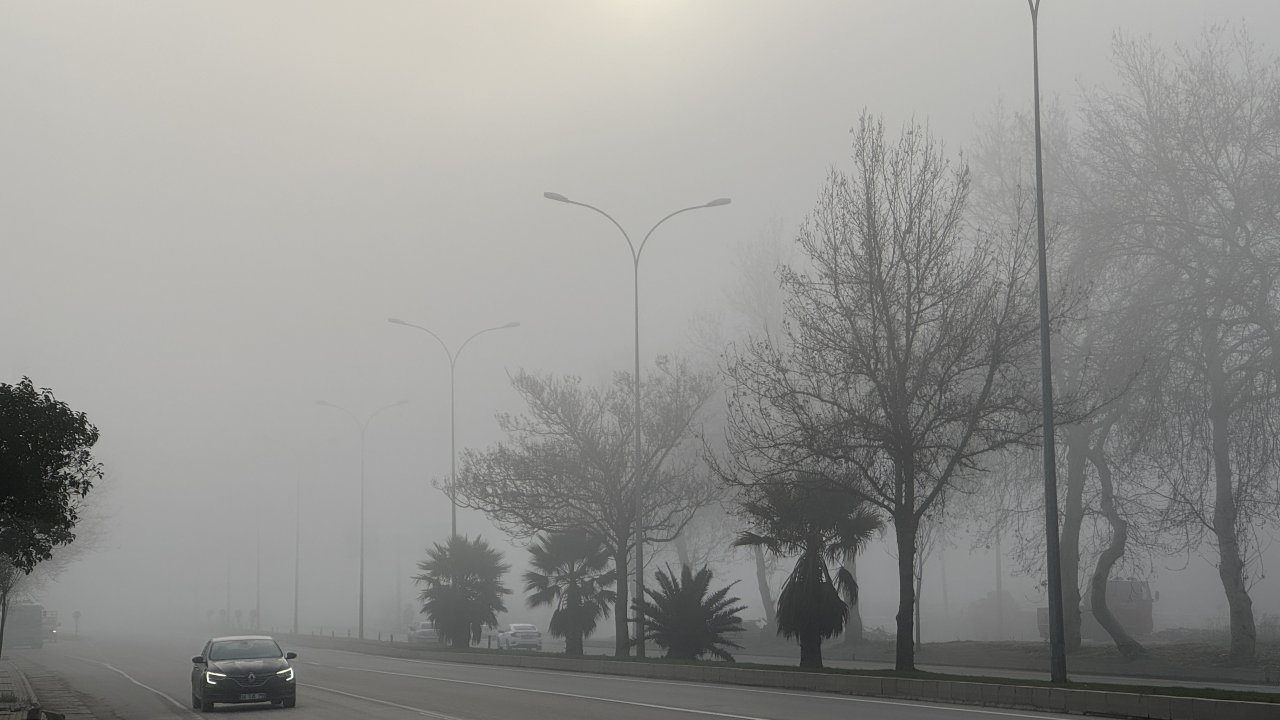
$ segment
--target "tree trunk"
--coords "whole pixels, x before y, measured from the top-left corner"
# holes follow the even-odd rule
[[[849,608],[849,614],[844,633],[844,644],[849,645],[861,643],[864,639],[864,627],[860,607],[860,602],[855,602]],[[849,554],[845,560],[844,566],[856,582],[857,578],[857,563],[855,554]]]
[[[763,549],[758,545],[753,547],[755,559],[756,577],[761,600],[765,615],[766,626],[764,631],[775,632],[777,628],[776,621],[776,610],[769,583],[768,572]]]
[[[800,661],[800,668],[823,668],[821,645],[822,647],[822,637],[817,631],[811,632],[802,632],[799,637],[801,654]]]
[[[674,539],[673,544],[677,553],[679,563],[681,567],[688,566],[692,568],[688,545],[682,533]]]
[[[919,650],[921,643],[921,595],[923,579],[923,568],[924,560],[922,557],[921,565],[915,577],[914,600],[914,643],[916,650]]]
[[[1080,537],[1084,514],[1083,509],[1083,494],[1086,478],[1089,430],[1076,425],[1064,432],[1067,460],[1067,488],[1063,512],[1063,521],[1060,538],[1061,587],[1063,611],[1064,639],[1067,652],[1075,652],[1080,648],[1082,623],[1081,610],[1082,602],[1079,581],[1080,555]]]
[[[1099,440],[1097,447],[1090,457],[1098,475],[1101,492],[1100,503],[1102,511],[1112,528],[1111,541],[1099,557],[1092,576],[1090,588],[1091,608],[1095,619],[1111,637],[1117,648],[1126,659],[1135,660],[1145,655],[1144,647],[1131,637],[1111,612],[1107,604],[1107,589],[1110,573],[1115,564],[1123,555],[1126,548],[1128,525],[1116,508],[1110,467],[1100,448],[1105,439],[1105,433]]]
[[[945,548],[946,548],[945,542],[939,549],[940,584],[942,596],[944,625],[950,627],[949,601],[948,594],[948,585],[946,569]]]
[[[581,632],[572,631],[566,635],[566,656],[573,657],[582,657],[584,653],[584,647],[583,636]]]
[[[628,621],[629,612],[628,591],[628,584],[630,580],[628,569],[628,555],[626,545],[614,548],[614,558],[616,582],[615,588],[616,598],[614,609],[615,631],[615,657],[628,657],[630,653],[629,626]]]
[[[1203,339],[1211,398],[1209,410],[1215,479],[1215,492],[1213,526],[1219,552],[1219,574],[1229,606],[1230,636],[1229,662],[1233,665],[1253,664],[1256,656],[1256,628],[1245,576],[1245,564],[1237,530],[1238,513],[1234,495],[1234,481],[1230,463],[1229,414],[1226,384],[1217,355],[1217,349],[1206,335]]]
[[[913,638],[914,614],[914,563],[917,523],[911,505],[907,505],[906,510],[899,512],[894,521],[897,545],[899,586],[899,606],[896,618],[896,649],[895,668],[900,671],[915,671]]]
[[[583,656],[583,634],[577,624],[582,615],[581,610],[581,601],[575,585],[570,585],[566,594],[565,608],[571,621],[569,630],[566,634],[566,656],[579,657]]]
[[[3,657],[4,637],[4,630],[7,623],[7,613],[9,606],[9,595],[7,591],[0,595],[0,657]]]

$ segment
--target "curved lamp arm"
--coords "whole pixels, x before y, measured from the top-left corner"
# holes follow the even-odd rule
[[[638,265],[641,254],[649,239],[657,228],[673,217],[682,213],[694,210],[728,205],[732,201],[728,198],[719,198],[703,204],[683,208],[670,213],[654,224],[646,234],[638,246],[635,245],[626,230],[611,215],[597,207],[589,204],[573,200],[559,193],[551,192],[543,192],[545,198],[555,201],[587,208],[607,218],[622,234],[632,253],[634,263]]]

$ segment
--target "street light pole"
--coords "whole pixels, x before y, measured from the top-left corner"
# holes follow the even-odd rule
[[[255,631],[261,630],[262,623],[261,612],[261,523],[259,519],[256,530],[256,552],[255,575],[255,607],[254,612],[255,618],[253,623]]]
[[[561,194],[552,192],[544,192],[544,197],[551,200],[587,208],[605,217],[618,229],[628,244],[633,262],[634,330],[633,417],[633,492],[636,498],[635,602],[637,607],[636,622],[636,657],[645,657],[643,608],[645,601],[644,595],[643,566],[644,527],[641,506],[643,494],[640,486],[642,453],[641,446],[641,391],[639,265],[642,252],[649,239],[657,228],[671,218],[682,213],[694,210],[727,205],[731,202],[729,198],[719,198],[703,204],[683,208],[668,214],[652,226],[637,246],[619,222],[606,212],[590,204],[572,200]]]
[[[295,480],[295,551],[293,601],[292,630],[293,635],[298,635],[299,582],[300,554],[300,474]]]
[[[1051,354],[1047,276],[1046,229],[1045,223],[1038,43],[1038,12],[1041,0],[1027,0],[1032,19],[1035,154],[1039,302],[1040,326],[1044,484],[1046,531],[1046,557],[1047,565],[1051,679],[1055,683],[1067,682],[1058,510]]]
[[[519,327],[520,323],[511,322],[498,326],[483,329],[474,333],[460,344],[456,352],[451,350],[439,335],[425,327],[404,321],[398,318],[388,318],[389,323],[416,329],[426,333],[435,339],[444,351],[449,361],[450,403],[450,452],[451,468],[449,492],[451,507],[451,538],[457,536],[456,468],[456,365],[458,357],[464,348],[477,337],[488,332]]]
[[[402,400],[379,408],[362,421],[348,409],[324,400],[318,400],[319,405],[336,409],[348,415],[360,428],[361,436],[360,464],[359,559],[358,637],[364,640],[364,604],[365,570],[365,468],[367,427],[375,417],[386,410],[406,404],[409,400]]]

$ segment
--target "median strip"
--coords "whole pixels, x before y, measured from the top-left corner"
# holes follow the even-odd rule
[[[482,665],[732,685],[955,705],[1055,712],[1064,714],[1101,715],[1138,720],[1275,720],[1280,714],[1280,706],[1274,702],[1275,696],[1261,696],[1265,702],[1137,692],[1122,688],[1057,686],[1045,684],[1022,684],[994,681],[982,682],[955,679],[949,676],[913,677],[847,672],[810,672],[789,668],[744,668],[722,663],[681,664],[662,662],[641,662],[615,659],[466,652],[434,651],[380,643],[299,635],[289,639],[304,646],[354,651],[372,655]]]

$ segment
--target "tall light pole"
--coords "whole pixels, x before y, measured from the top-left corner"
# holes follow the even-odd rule
[[[1047,567],[1051,681],[1065,684],[1067,676],[1059,535],[1053,398],[1046,243],[1038,49],[1038,12],[1041,0],[1027,0],[1032,20],[1035,154],[1038,267],[1041,361],[1043,446],[1045,512],[1046,516],[1046,555]]]
[[[351,418],[360,429],[361,436],[360,465],[359,554],[359,589],[358,612],[358,635],[359,639],[364,639],[365,540],[365,470],[367,426],[378,415],[387,410],[404,405],[409,400],[401,400],[377,409],[363,421],[351,411],[343,407],[324,400],[318,400],[319,405],[339,410]]]
[[[447,355],[449,362],[450,400],[450,447],[451,469],[449,492],[451,507],[451,538],[457,536],[457,506],[455,490],[456,486],[456,381],[456,366],[458,357],[464,348],[478,336],[490,332],[519,327],[519,322],[511,322],[498,326],[483,329],[474,333],[461,343],[455,351],[451,350],[441,337],[428,328],[396,318],[388,318],[389,323],[416,329],[426,333],[436,340]]]
[[[261,630],[262,623],[261,612],[261,520],[256,523],[256,533],[255,594],[254,625],[254,631]]]
[[[634,437],[633,464],[633,490],[636,494],[636,537],[635,602],[637,607],[636,622],[636,657],[645,657],[644,626],[643,609],[644,605],[643,562],[643,520],[641,516],[640,501],[642,491],[640,487],[641,471],[641,391],[640,368],[640,309],[638,277],[640,259],[644,248],[655,230],[672,217],[690,211],[727,205],[732,201],[728,198],[719,198],[703,204],[682,208],[668,214],[651,227],[638,245],[633,242],[630,236],[617,220],[601,209],[589,204],[572,200],[561,194],[553,192],[544,192],[544,197],[550,200],[579,206],[593,211],[605,217],[620,231],[631,252],[633,263],[634,317],[633,432]]]
[[[292,627],[292,634],[298,635],[299,588],[300,576],[299,570],[300,566],[300,495],[301,475],[295,479],[295,550]]]

